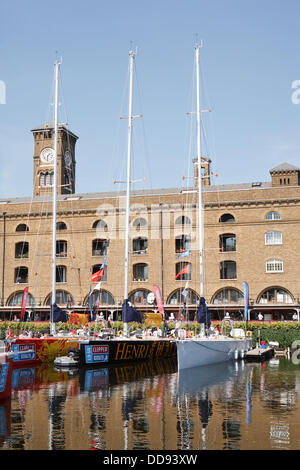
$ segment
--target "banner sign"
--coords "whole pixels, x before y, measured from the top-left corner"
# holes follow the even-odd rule
[[[158,286],[153,286],[155,296],[159,312],[163,315],[164,313],[163,302],[161,296],[160,290]]]
[[[108,362],[109,356],[109,345],[97,345],[93,344],[95,345],[85,345],[85,362],[88,364],[107,362]]]
[[[36,358],[36,349],[35,344],[12,344],[11,349],[12,347],[13,357],[13,362],[19,362],[31,360],[35,360]]]
[[[24,316],[26,304],[27,302],[28,292],[29,288],[27,287],[26,287],[23,292],[22,298],[21,311],[21,317],[20,317],[22,321],[23,316]]]
[[[248,314],[249,296],[249,288],[247,282],[243,282],[244,300],[244,317],[247,322],[248,319]]]

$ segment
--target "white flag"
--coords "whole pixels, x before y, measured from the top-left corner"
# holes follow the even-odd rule
[[[93,289],[93,292],[95,290],[99,290],[100,292],[101,282],[101,281],[97,284],[96,285]]]
[[[184,289],[182,292],[182,294],[185,298],[188,294],[188,282],[190,281],[187,281]]]

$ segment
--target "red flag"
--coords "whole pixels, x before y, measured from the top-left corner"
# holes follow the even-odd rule
[[[21,311],[21,315],[20,319],[22,320],[23,316],[24,316],[26,304],[27,302],[28,292],[29,288],[27,287],[26,287],[23,292],[22,298]]]
[[[184,274],[188,274],[190,269],[190,265],[188,263],[175,277],[175,281],[180,275]]]
[[[159,287],[155,286],[153,286],[154,292],[156,299],[157,304],[159,312],[160,313],[163,315],[164,313],[163,302],[162,300],[160,291]]]
[[[94,282],[98,281],[104,274],[104,268],[101,269],[95,273],[91,275],[91,281]]]

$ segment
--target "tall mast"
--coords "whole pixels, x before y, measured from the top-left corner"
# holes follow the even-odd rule
[[[202,191],[201,159],[201,121],[200,98],[200,90],[199,55],[200,45],[196,44],[195,48],[196,54],[196,70],[197,92],[197,109],[196,113],[197,117],[197,146],[198,168],[198,215],[199,237],[199,252],[200,274],[200,297],[204,295],[204,262],[203,258],[204,230],[203,212]]]
[[[128,136],[127,159],[127,176],[126,207],[126,220],[125,243],[125,263],[124,286],[124,300],[128,300],[128,280],[129,258],[129,244],[130,230],[129,232],[130,224],[130,202],[131,180],[131,159],[132,137],[132,123],[133,119],[132,110],[133,84],[133,78],[134,60],[135,54],[132,50],[129,53],[129,70],[130,74],[129,91],[129,102],[128,125]],[[127,324],[125,321],[124,326],[124,333],[127,334]]]
[[[57,163],[58,141],[58,89],[59,67],[62,62],[56,61],[55,64],[55,91],[54,114],[54,159],[53,163],[54,167],[53,186],[53,211],[52,234],[52,293],[50,315],[50,333],[55,335],[55,324],[53,321],[53,304],[56,303],[56,224],[57,202]]]

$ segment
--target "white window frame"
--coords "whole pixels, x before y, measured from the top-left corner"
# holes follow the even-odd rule
[[[279,259],[270,259],[266,261],[266,273],[279,273],[283,272],[283,261]]]
[[[272,211],[268,212],[265,216],[265,219],[266,221],[281,220],[281,218],[280,214],[276,211]]]
[[[282,232],[278,231],[271,231],[265,233],[265,245],[281,245],[282,243]]]

